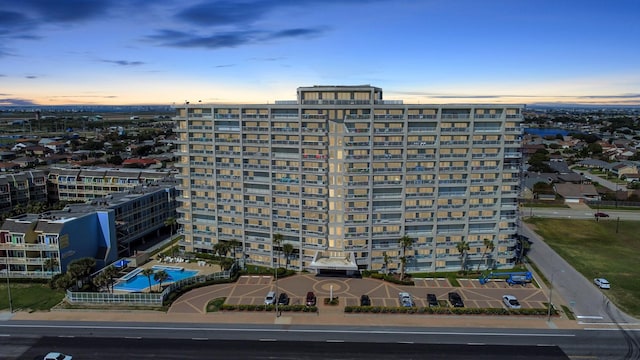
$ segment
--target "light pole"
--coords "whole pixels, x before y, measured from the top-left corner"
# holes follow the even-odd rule
[[[6,278],[8,295],[9,307],[10,313],[13,313],[12,298],[10,287],[9,270],[8,256],[7,254],[5,258],[6,268]]]
[[[551,302],[553,287],[553,283],[555,272],[552,274],[550,286],[548,304],[548,308],[547,321],[550,322],[551,314]]]
[[[279,258],[279,256],[278,255],[277,262],[277,266],[275,270],[275,279],[276,299],[275,306],[276,318],[280,317],[279,316],[278,308],[279,298],[278,279]]]
[[[548,308],[547,321],[550,322],[551,316],[552,299],[552,295],[554,283],[554,278],[557,271],[555,270],[553,270],[551,278],[549,293],[548,306]],[[564,272],[564,270],[560,270],[559,272]]]

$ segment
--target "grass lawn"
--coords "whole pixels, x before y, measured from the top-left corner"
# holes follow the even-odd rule
[[[618,228],[614,219],[602,219],[598,222],[591,220],[573,220],[559,219],[534,218],[526,220],[527,223],[535,225],[537,233],[542,236],[549,245],[578,271],[591,281],[594,277],[606,277],[613,285],[606,293],[613,302],[626,312],[635,317],[640,317],[640,267],[637,266],[640,259],[640,222],[634,221],[620,221]]]
[[[18,310],[25,311],[32,310],[37,311],[50,310],[52,307],[61,302],[65,295],[63,291],[55,290],[51,290],[47,284],[35,284],[11,283],[10,286],[11,297],[14,311]],[[3,281],[0,287],[0,309],[9,309],[8,293],[7,288],[7,284]]]

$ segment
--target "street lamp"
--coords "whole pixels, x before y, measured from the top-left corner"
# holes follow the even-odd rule
[[[13,313],[12,298],[10,287],[9,272],[9,265],[8,260],[8,256],[7,254],[5,258],[6,268],[6,278],[8,295],[9,307],[10,313]]]
[[[280,293],[279,295],[278,282],[278,277],[279,259],[279,255],[277,258],[277,266],[275,270],[275,281],[276,299],[275,306],[276,318],[279,317],[278,307],[279,299]]]
[[[552,299],[552,295],[554,283],[554,278],[557,271],[555,269],[552,273],[550,285],[548,303],[548,308],[547,321],[550,322],[551,316]],[[559,272],[564,272],[564,270],[560,270]]]

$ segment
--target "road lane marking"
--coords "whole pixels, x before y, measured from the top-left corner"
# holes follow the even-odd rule
[[[199,341],[207,341],[210,339],[206,338],[191,338],[192,340]]]
[[[337,340],[331,339],[327,339],[326,342],[329,343],[343,343],[346,341],[342,340]]]
[[[259,339],[259,341],[264,342],[273,342],[277,341],[277,339],[269,338],[261,338],[263,339]]]
[[[485,343],[467,343],[467,345],[474,346],[483,346],[487,344]]]
[[[603,319],[603,317],[601,316],[575,316],[579,319]]]
[[[128,339],[134,339],[138,340],[143,338],[141,337],[128,336],[123,338]]]

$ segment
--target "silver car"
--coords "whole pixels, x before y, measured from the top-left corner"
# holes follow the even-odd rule
[[[504,295],[502,298],[505,305],[510,309],[520,309],[521,307],[520,303],[519,302],[515,296],[511,295]]]

